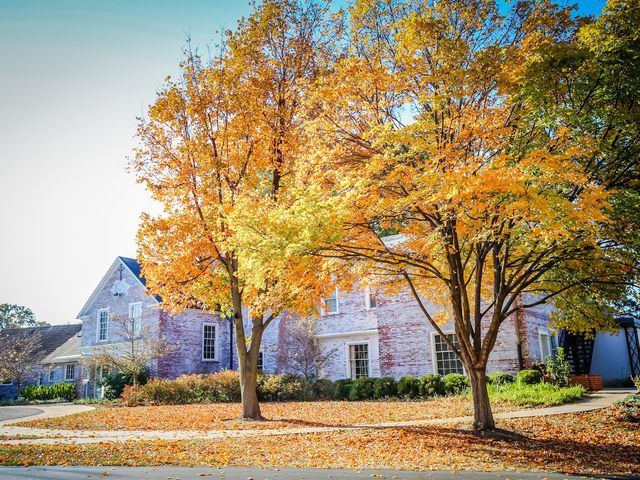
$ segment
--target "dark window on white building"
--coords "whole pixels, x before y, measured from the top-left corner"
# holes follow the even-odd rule
[[[369,357],[368,346],[367,342],[362,344],[353,344],[349,345],[349,376],[353,379],[364,378],[369,377]]]
[[[435,333],[434,340],[436,371],[439,375],[446,375],[450,373],[458,373],[463,374],[464,372],[463,364],[446,342],[441,335]],[[460,348],[458,342],[454,333],[446,334],[445,335],[456,348]]]
[[[215,325],[211,324],[203,324],[202,349],[202,360],[217,360],[216,343],[216,330]]]

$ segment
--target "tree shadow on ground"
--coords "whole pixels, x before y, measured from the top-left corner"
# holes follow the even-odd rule
[[[423,441],[423,447],[435,438],[434,447],[442,448],[443,443],[451,450],[465,456],[480,465],[484,463],[493,464],[494,469],[497,463],[523,470],[532,469],[601,478],[640,478],[640,445],[627,442],[615,437],[593,441],[588,439],[562,438],[557,439],[528,437],[512,432],[521,437],[512,440],[480,437],[471,431],[449,427],[429,426],[425,427],[409,427],[396,430],[409,432],[413,437]],[[616,475],[609,472],[621,472]]]

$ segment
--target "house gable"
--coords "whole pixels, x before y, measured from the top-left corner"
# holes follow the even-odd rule
[[[90,315],[96,302],[100,296],[104,296],[105,290],[109,288],[111,295],[128,295],[130,288],[138,294],[142,293],[146,297],[155,301],[155,303],[160,303],[161,299],[158,297],[153,297],[146,294],[146,284],[145,279],[140,276],[140,268],[136,260],[120,256],[115,259],[113,263],[101,280],[77,316],[78,320]],[[116,281],[122,281],[126,286],[127,291],[120,293],[111,291]]]

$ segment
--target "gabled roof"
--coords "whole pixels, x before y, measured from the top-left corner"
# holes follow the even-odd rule
[[[42,364],[50,364],[70,362],[77,360],[81,358],[81,332],[78,332],[61,345],[46,356],[42,362]]]
[[[11,328],[0,331],[0,336],[17,337],[26,334],[40,335],[41,359],[46,357],[68,341],[78,335],[82,328],[82,324],[78,323],[77,324],[59,325],[37,327],[17,328]]]
[[[103,288],[110,277],[120,265],[124,265],[140,283],[144,287],[146,288],[146,282],[145,278],[141,276],[141,268],[137,260],[126,257],[118,256],[101,280],[98,285],[82,308],[77,317],[78,318],[82,317],[91,304],[92,304],[96,297]],[[161,302],[161,297],[155,295],[154,299],[159,303]]]

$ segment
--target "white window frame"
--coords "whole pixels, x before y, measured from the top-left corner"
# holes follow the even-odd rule
[[[99,309],[97,314],[96,333],[96,340],[98,343],[107,342],[109,335],[110,311],[108,307]],[[101,317],[103,312],[107,312],[107,317],[105,333],[105,338],[103,339],[100,338],[101,328]]]
[[[65,381],[74,381],[76,380],[75,375],[75,364],[70,363],[65,365],[65,369],[64,378]],[[68,375],[71,366],[72,375],[74,376],[70,377]]]
[[[547,360],[543,353],[543,336],[546,336],[547,341],[546,341],[549,354],[553,359],[554,358],[553,349],[551,343],[551,336],[555,334],[555,330],[553,330],[547,327],[538,327],[538,337],[540,357],[540,362],[544,364]],[[556,350],[557,348],[557,339],[556,341]]]
[[[350,354],[351,346],[356,345],[367,345],[367,353],[368,373],[368,377],[360,377],[363,378],[372,378],[371,349],[371,344],[370,340],[364,340],[360,341],[356,341],[346,342],[346,379],[355,379],[352,375],[351,368],[351,361]]]
[[[431,331],[431,344],[432,358],[433,374],[443,375],[438,372],[438,365],[436,347],[436,343],[435,339],[437,335],[440,335],[440,333],[436,331]],[[455,330],[442,330],[442,334],[447,335],[451,334],[455,335]],[[466,370],[461,360],[456,356],[456,357],[460,362],[462,366],[463,374],[467,375],[466,374]]]
[[[201,330],[201,360],[207,362],[215,362],[219,361],[219,338],[218,325],[214,323],[208,322],[203,322]],[[205,335],[204,337],[205,330],[205,326],[209,326],[213,327],[214,331],[214,358],[205,358],[205,350],[204,345]]]
[[[265,356],[264,358],[264,353],[261,349],[258,353],[257,365],[257,369],[260,371],[264,371],[264,362]]]
[[[324,311],[324,315],[327,316],[333,315],[337,315],[340,313],[338,288],[336,287],[334,292],[335,302],[336,307],[335,311],[330,311],[326,308],[327,304],[326,300],[332,298],[334,297],[327,297],[323,299]]]
[[[364,299],[365,303],[365,309],[368,310],[373,310],[378,308],[378,299],[376,293],[372,291],[370,287],[366,287],[364,296],[365,295]],[[372,296],[375,300],[375,306],[371,307],[371,300]]]
[[[142,326],[143,306],[143,302],[135,302],[129,304],[129,318],[132,324],[132,328],[134,337],[137,337],[141,335]],[[139,320],[140,321],[136,322],[134,316],[133,317],[134,309],[139,307]]]
[[[53,383],[55,379],[55,368],[51,368],[48,373],[49,373],[48,377],[48,381],[49,383]]]

